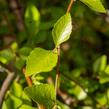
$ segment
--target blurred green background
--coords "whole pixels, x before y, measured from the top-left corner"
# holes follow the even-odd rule
[[[62,105],[62,109],[109,109],[109,9],[106,14],[102,14],[95,12],[91,10],[86,6],[78,0],[73,4],[71,11],[73,30],[70,39],[66,42],[61,45],[61,55],[60,70],[61,74],[60,89],[58,93],[58,99]],[[0,88],[7,74],[1,70],[4,66],[11,71],[15,72],[16,74],[15,80],[12,84],[7,94],[6,95],[2,109],[36,109],[31,107],[33,105],[30,99],[24,94],[23,89],[26,85],[25,77],[22,72],[22,68],[25,67],[25,64],[27,57],[33,48],[37,47],[41,47],[47,49],[53,49],[54,45],[51,32],[54,24],[60,17],[66,13],[67,7],[69,3],[69,0],[29,0],[0,0]],[[55,69],[49,73],[45,74],[41,74],[37,76],[32,77],[34,84],[41,81],[46,82],[51,78],[55,79]],[[30,15],[27,20],[28,14],[26,10],[31,4],[32,2],[36,6],[35,15]],[[102,0],[102,1],[107,10],[109,7],[109,0]]]

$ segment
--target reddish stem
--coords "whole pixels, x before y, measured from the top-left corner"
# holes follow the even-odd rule
[[[30,77],[26,76],[25,76],[26,80],[26,81],[28,85],[28,86],[32,86],[33,83]],[[46,108],[42,105],[38,104],[38,108],[40,109],[44,109]],[[27,69],[23,68],[22,71],[24,75],[25,75],[26,70]]]
[[[74,0],[70,0],[70,2],[67,9],[67,13],[70,12],[72,6],[74,2]]]
[[[58,46],[57,49],[58,57],[58,61],[56,70],[56,74],[55,87],[55,91],[57,97],[58,85],[58,81],[60,77],[59,67],[60,63],[60,46]],[[66,14],[67,13],[69,13],[73,4],[74,0],[70,0],[70,2],[68,6]]]
[[[28,86],[32,86],[32,81],[30,77],[26,76],[25,77],[27,82]],[[23,67],[22,71],[24,74],[25,75],[26,69],[24,68]]]

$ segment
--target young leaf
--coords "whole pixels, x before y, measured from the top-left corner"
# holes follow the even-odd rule
[[[108,56],[104,55],[102,56],[95,61],[93,65],[93,70],[95,73],[99,72],[97,73],[104,71],[106,67],[107,61],[107,57]]]
[[[39,24],[40,18],[40,14],[38,10],[34,4],[30,3],[29,3],[26,10],[25,14],[24,18],[25,16],[25,24],[28,30],[31,35],[36,33],[37,31],[38,26]]]
[[[92,9],[92,10],[103,13],[106,13],[106,11],[101,1],[99,0],[79,0],[82,2]]]
[[[46,50],[41,48],[35,48],[31,53],[28,58],[27,61],[26,71],[26,75],[29,76],[35,73],[46,72],[47,72],[53,69],[54,66],[55,68],[57,61],[57,53],[54,53],[54,52],[50,50]]]
[[[54,87],[53,85],[43,84],[39,84],[41,85],[33,85],[35,86],[25,88],[25,90],[24,90],[27,95],[31,98],[37,103],[42,105],[45,106],[46,109],[52,109],[52,107],[53,107],[55,102],[54,102],[56,98]]]
[[[53,31],[52,29],[52,34],[54,42],[56,47],[60,45],[62,43],[69,39],[72,29],[72,22],[70,13],[68,13],[66,14],[59,19],[54,26]]]

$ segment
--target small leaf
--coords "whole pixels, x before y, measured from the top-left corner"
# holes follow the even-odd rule
[[[15,53],[17,51],[18,47],[18,46],[17,42],[13,42],[11,46],[12,51]]]
[[[2,109],[5,109],[6,108],[6,109],[14,109],[15,106],[14,106],[15,104],[12,99],[10,98],[10,96],[3,103],[4,106],[2,107]],[[4,107],[6,107],[4,108]]]
[[[105,72],[108,76],[109,74],[109,65],[107,65],[105,69]]]
[[[2,109],[9,109],[9,108],[6,104],[4,100],[2,107]]]
[[[19,98],[22,96],[23,89],[21,85],[18,83],[14,81],[10,89],[10,92],[15,96]]]
[[[107,61],[107,57],[108,56],[104,55],[102,56],[95,61],[93,67],[93,69],[95,73],[104,71],[106,67]]]
[[[78,100],[82,100],[86,98],[87,96],[87,95],[80,86],[76,85],[74,88],[74,90],[71,90],[71,94],[72,93],[76,96]]]
[[[12,60],[14,56],[11,50],[12,49],[7,49],[0,51],[0,62],[4,63],[2,64],[7,64]]]
[[[96,98],[97,102],[102,106],[106,105],[107,103],[107,97],[105,93],[97,93]]]
[[[70,36],[72,29],[72,22],[70,13],[68,13],[66,14],[59,19],[54,26],[53,31],[52,29],[52,34],[54,42],[56,47],[60,45],[62,43],[68,40]]]
[[[25,15],[25,24],[27,28],[31,35],[36,33],[37,31],[37,29],[39,25],[40,18],[40,14],[38,10],[34,4],[30,3],[29,3],[26,10]]]
[[[103,84],[109,82],[109,75],[108,75],[103,72],[104,73],[100,74],[99,79],[100,84]]]
[[[101,1],[99,0],[79,0],[88,6],[90,8],[95,11],[103,13],[106,13],[106,11]]]
[[[58,109],[69,109],[71,108],[67,105],[59,101],[57,101],[58,108],[59,106],[60,108]]]
[[[53,107],[55,102],[54,102],[56,98],[55,93],[54,86],[52,85],[45,84],[42,84],[38,85],[33,85],[35,86],[25,88],[25,90],[24,90],[27,95],[31,98],[37,103],[46,106],[44,107],[48,109],[52,109],[52,107]]]
[[[23,91],[21,99],[23,100],[23,104],[30,105],[32,105],[32,101],[31,100],[25,92]]]
[[[51,71],[53,68],[54,67],[56,66],[57,60],[57,53],[54,53],[54,52],[50,50],[46,50],[41,48],[37,48],[33,50],[27,60],[26,73],[27,76],[29,76],[36,73],[45,72]]]
[[[23,102],[20,98],[16,97],[10,93],[11,94],[9,94],[12,101],[13,106],[14,108],[12,109],[17,109],[19,107],[23,104]]]
[[[23,104],[25,105],[23,105],[18,109],[36,109],[38,108],[27,105]]]
[[[23,46],[20,50],[19,48],[19,51],[18,51],[20,55],[26,56],[30,55],[29,54],[32,50],[32,48],[24,46],[24,48]]]

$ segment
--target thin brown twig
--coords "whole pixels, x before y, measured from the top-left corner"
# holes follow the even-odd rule
[[[26,82],[27,82],[28,86],[32,86],[33,83],[32,82],[31,78],[27,76],[25,76]],[[25,75],[26,69],[24,68],[23,67],[22,71],[24,75]]]
[[[70,0],[70,2],[67,9],[67,13],[70,12],[72,6],[74,2],[74,0]]]
[[[56,70],[56,74],[55,87],[55,95],[57,95],[58,86],[58,82],[60,75],[59,69],[60,61],[60,46],[58,46],[57,49],[58,57],[58,61]],[[55,102],[56,102],[56,101],[55,100]]]
[[[70,105],[74,102],[75,102],[75,99],[74,99],[67,94],[66,92],[59,89],[58,88],[58,93],[57,93],[61,98],[64,102],[65,104]]]
[[[55,91],[57,97],[58,85],[58,81],[60,77],[59,67],[60,65],[60,46],[57,47],[58,60],[56,71],[56,75],[55,86]],[[74,0],[70,0],[70,2],[68,6],[67,11],[66,13],[70,12],[71,8],[73,4]],[[55,100],[55,102],[56,102],[56,101]]]
[[[6,93],[10,85],[14,79],[15,75],[16,74],[12,72],[8,72],[8,75],[4,81],[0,91],[0,109],[2,108],[3,101]],[[7,69],[7,71],[8,71],[8,70]]]

